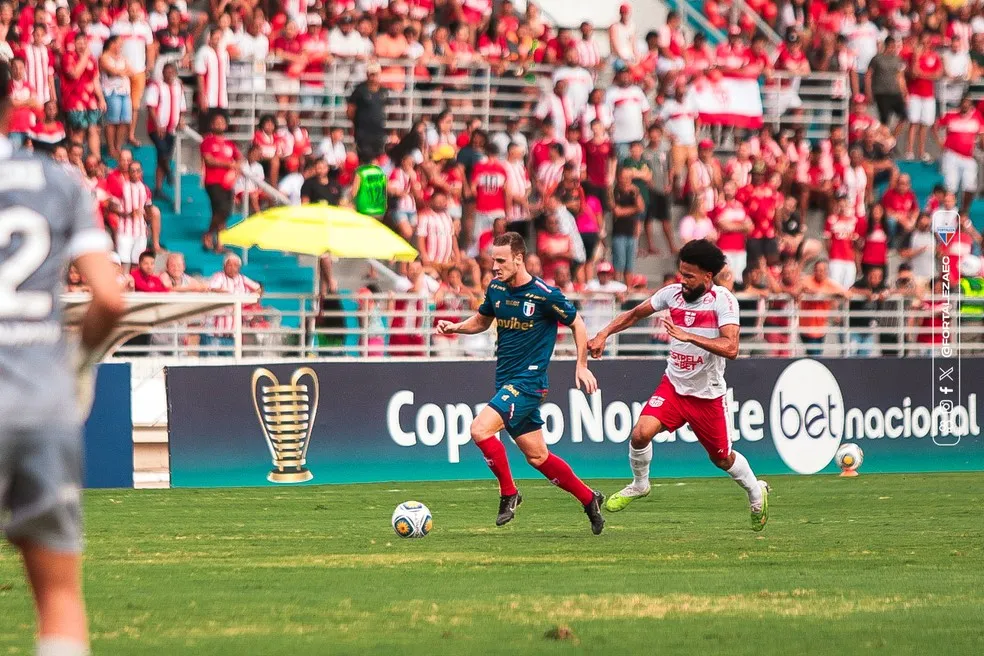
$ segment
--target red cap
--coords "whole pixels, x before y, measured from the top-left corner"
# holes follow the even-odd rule
[[[597,266],[596,270],[598,274],[607,273],[614,273],[614,268],[611,263],[606,261],[601,261]]]
[[[701,149],[714,149],[714,144],[711,139],[704,139],[699,142],[698,147]]]
[[[621,13],[629,13],[631,10],[631,5],[627,2],[620,4],[619,11]]]
[[[300,166],[300,162],[298,157],[294,156],[289,156],[291,157],[286,158],[285,165],[286,170],[291,173],[299,171]]]
[[[345,168],[353,170],[358,167],[359,160],[358,159],[358,155],[354,152],[348,152],[346,155],[345,164]]]

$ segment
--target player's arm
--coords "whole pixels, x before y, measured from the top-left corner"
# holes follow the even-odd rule
[[[586,327],[581,316],[579,314],[570,325],[575,343],[577,355],[575,378],[575,383],[578,390],[583,389],[586,394],[593,394],[598,388],[597,382],[594,376],[588,368],[587,360],[588,354],[588,339]]]
[[[457,323],[444,320],[439,321],[437,327],[437,332],[442,335],[461,334],[476,334],[487,331],[492,324],[494,317],[485,315],[479,312],[462,322]]]
[[[739,326],[735,324],[722,325],[719,329],[720,337],[709,338],[690,333],[673,324],[669,319],[664,319],[663,324],[669,336],[680,341],[691,343],[713,354],[733,360],[737,358],[739,351]]]
[[[656,311],[650,298],[631,309],[620,314],[586,344],[592,357],[598,359],[602,356],[607,338],[612,335],[619,333],[652,316]]]
[[[88,284],[92,295],[92,300],[83,318],[81,329],[82,342],[88,352],[94,351],[100,347],[110,335],[117,320],[124,312],[125,306],[117,279],[117,273],[105,252],[99,251],[82,253],[76,258],[75,263],[79,271]]]

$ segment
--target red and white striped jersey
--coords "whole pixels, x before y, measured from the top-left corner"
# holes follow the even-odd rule
[[[145,96],[145,102],[146,106],[155,110],[157,120],[155,125],[152,117],[148,114],[148,131],[158,128],[163,128],[168,134],[175,134],[181,116],[187,109],[185,97],[181,82],[176,78],[169,86],[162,80],[155,80],[148,85]]]
[[[26,75],[29,84],[35,91],[40,101],[45,103],[54,98],[54,90],[49,87],[49,76],[54,75],[53,58],[48,47],[29,44],[24,46],[20,54],[25,61]]]
[[[567,127],[574,123],[576,117],[572,109],[570,101],[566,94],[563,98],[553,93],[543,97],[537,106],[535,113],[536,117],[543,121],[549,121],[553,124],[558,135],[562,136]]]
[[[584,140],[590,140],[592,136],[590,124],[596,119],[600,120],[606,132],[610,130],[614,121],[614,117],[611,108],[606,104],[599,104],[597,105],[587,104],[581,112],[578,120],[581,126]]]
[[[247,277],[241,274],[231,278],[221,271],[215,274],[210,278],[208,286],[210,291],[234,294],[245,294],[259,292],[259,285]],[[234,312],[230,309],[212,316],[210,320],[213,329],[216,334],[231,334],[235,328]]]
[[[441,264],[451,263],[453,255],[453,244],[456,237],[456,228],[455,223],[448,212],[436,212],[427,208],[419,214],[417,222],[417,235],[421,240],[421,244],[430,261]]]
[[[712,209],[716,206],[717,191],[712,184],[713,180],[711,168],[705,163],[698,159],[691,163],[691,170],[696,172],[696,184],[692,191],[695,194],[701,194],[704,199],[704,206],[705,210]]]
[[[589,69],[598,66],[602,59],[600,50],[598,44],[592,39],[578,41],[575,46],[579,65]]]
[[[566,160],[559,160],[555,161],[548,161],[542,164],[537,172],[537,180],[542,186],[546,193],[550,193],[561,181],[563,174],[563,170]]]
[[[723,287],[715,285],[692,304],[683,299],[682,284],[676,283],[660,289],[650,299],[650,304],[656,312],[669,311],[669,319],[676,326],[686,332],[712,339],[721,336],[720,328],[727,325],[738,325],[738,302],[732,293]],[[678,394],[700,398],[713,399],[724,396],[727,390],[724,378],[725,358],[711,353],[693,344],[671,338],[666,376]]]
[[[124,180],[120,185],[119,191],[124,214],[128,215],[133,213],[142,214],[151,203],[152,196],[149,189],[146,184],[141,181],[134,182],[129,180]]]
[[[414,185],[417,181],[417,177],[416,172],[412,171],[408,173],[401,168],[396,168],[391,173],[389,177],[389,182],[399,186],[402,191],[395,195],[396,203],[395,210],[405,212],[416,212],[417,208],[415,199],[412,190]]]
[[[228,52],[223,48],[221,52],[217,52],[206,44],[200,48],[195,59],[194,66],[195,74],[204,77],[204,88],[198,91],[205,94],[206,103],[209,108],[228,108],[229,101],[228,96],[228,78],[230,62]]]
[[[506,170],[508,187],[514,194],[528,197],[532,187],[529,177],[527,167],[522,161],[512,162],[507,161],[504,165]],[[514,203],[510,203],[507,209],[507,221],[514,221],[525,220],[529,218],[528,213],[522,206]]]
[[[312,153],[313,151],[309,134],[305,128],[298,126],[292,131],[284,125],[277,129],[277,137],[281,156],[286,157],[295,156],[301,158]]]

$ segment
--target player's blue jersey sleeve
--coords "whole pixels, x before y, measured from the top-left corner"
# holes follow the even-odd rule
[[[556,317],[557,321],[566,326],[570,326],[575,320],[577,316],[577,310],[574,304],[561,292],[557,289],[552,289],[547,299],[548,303],[548,312]]]
[[[478,309],[478,313],[484,316],[491,317],[495,317],[494,306],[494,300],[492,299],[493,291],[491,283],[486,290],[484,299]]]

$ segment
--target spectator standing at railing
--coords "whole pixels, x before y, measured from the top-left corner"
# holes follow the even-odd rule
[[[147,80],[147,70],[154,70],[154,59],[155,55],[153,31],[146,19],[143,3],[139,0],[128,0],[126,7],[126,12],[118,17],[111,26],[111,34],[119,36],[123,39],[122,52],[129,66],[130,92],[132,115],[130,122],[128,140],[133,145],[139,145],[136,135],[137,118]]]
[[[190,68],[191,64],[190,54],[193,49],[193,39],[189,32],[184,28],[180,10],[172,6],[167,13],[167,22],[166,27],[154,33],[157,75],[161,73],[165,64],[171,62],[183,69]]]
[[[881,323],[877,313],[883,310],[883,303],[889,291],[884,281],[884,269],[877,267],[867,269],[863,276],[853,284],[850,290],[851,299],[848,306],[849,315],[848,322],[850,347],[848,353],[849,357],[872,357],[875,334]]]
[[[942,52],[943,68],[943,78],[946,87],[941,87],[941,91],[945,91],[940,99],[944,108],[959,104],[960,99],[964,94],[971,79],[973,66],[969,50],[962,49],[959,40],[952,38],[949,49]]]
[[[476,311],[481,301],[481,295],[474,289],[464,284],[461,270],[455,266],[446,270],[439,287],[434,295],[435,313],[433,324],[436,328],[438,321],[443,320],[457,322],[467,318],[469,312]],[[443,334],[435,333],[432,338],[432,344],[438,357],[452,358],[461,356],[463,352],[460,336],[456,334]]]
[[[687,188],[692,196],[702,196],[705,210],[717,206],[718,190],[722,187],[723,178],[720,164],[714,154],[714,143],[709,139],[704,139],[698,145],[698,157],[690,163],[688,175],[688,183]]]
[[[587,195],[596,199],[600,202],[603,209],[610,207],[609,191],[613,185],[617,163],[614,149],[602,120],[594,119],[591,123],[591,138],[582,144],[583,167],[584,175],[583,186]]]
[[[802,292],[805,297],[799,304],[799,317],[800,339],[805,346],[808,357],[820,357],[823,353],[823,344],[825,340],[831,312],[834,306],[834,298],[846,299],[849,295],[846,288],[840,285],[829,277],[829,266],[827,260],[819,260],[814,265],[812,274],[803,277]]]
[[[684,52],[686,45],[686,40],[682,28],[682,19],[677,11],[670,11],[667,15],[665,24],[658,29],[657,42],[659,57],[657,72],[661,75],[670,71],[677,71],[683,69],[685,65]]]
[[[232,77],[237,80],[237,87],[231,90],[242,93],[264,92],[266,88],[267,69],[266,60],[270,52],[270,45],[268,37],[262,33],[263,24],[257,16],[250,16],[245,20],[246,26],[245,30],[235,32],[229,44],[229,48],[235,55],[230,62]]]
[[[223,269],[212,276],[208,282],[208,291],[232,294],[240,294],[259,293],[260,285],[241,273],[242,262],[240,257],[232,253],[227,253],[223,259]],[[236,330],[234,310],[230,308],[219,312],[212,316],[208,323],[211,330],[209,334],[203,335],[202,344],[219,348],[209,354],[218,355],[229,354],[223,347],[231,347],[234,343],[234,331]]]
[[[843,288],[848,289],[858,277],[856,264],[860,248],[861,232],[858,219],[849,205],[849,201],[844,191],[837,191],[835,211],[827,217],[824,229],[824,240],[829,259],[829,278]]]
[[[109,156],[114,159],[119,157],[121,148],[125,139],[132,114],[130,78],[130,67],[122,53],[123,42],[119,36],[110,36],[105,43],[104,49],[99,61],[101,73],[101,85],[107,106],[105,117],[106,131],[106,143]]]
[[[176,141],[176,132],[184,123],[183,115],[187,109],[183,86],[177,74],[177,66],[170,62],[164,65],[161,80],[152,80],[148,86],[145,98],[148,114],[147,132],[156,149],[156,166],[154,195],[159,196],[162,192],[162,186],[165,179],[170,179],[170,169]]]
[[[864,80],[870,63],[878,52],[878,47],[887,32],[871,21],[868,10],[863,8],[856,13],[856,20],[854,26],[846,25],[843,32],[848,38],[848,47],[856,54],[856,67],[860,82]]]
[[[99,79],[99,69],[96,55],[92,53],[86,35],[80,31],[75,34],[70,47],[62,56],[60,65],[61,81],[61,107],[65,114],[72,141],[79,144],[86,142],[90,152],[101,153],[99,125],[106,107]]]
[[[665,128],[670,141],[670,160],[669,183],[677,194],[681,193],[690,161],[697,159],[697,128],[698,112],[694,96],[687,93],[687,85],[678,81],[673,87],[672,96],[664,102],[658,115]]]
[[[782,261],[780,272],[775,281],[770,282],[771,293],[767,298],[766,311],[763,327],[765,342],[776,346],[772,351],[773,357],[789,357],[793,354],[789,347],[791,319],[797,312],[796,304],[803,291],[800,263],[793,256]]]
[[[27,78],[35,92],[40,103],[43,104],[56,97],[56,88],[54,82],[54,66],[56,57],[49,47],[48,30],[44,23],[40,23],[33,26],[29,32],[31,38],[27,39],[16,51],[17,56],[25,61]]]
[[[575,50],[577,57],[578,65],[586,69],[593,74],[598,74],[605,64],[605,61],[601,54],[600,48],[594,38],[593,33],[593,26],[589,21],[584,21],[579,25],[580,40],[575,43]]]
[[[574,123],[576,116],[574,107],[568,94],[568,80],[560,79],[554,83],[552,93],[544,94],[533,113],[540,122],[552,124],[555,134],[561,135],[566,134],[567,128]]]
[[[418,260],[409,264],[406,276],[397,282],[397,292],[410,297],[397,299],[393,301],[389,353],[398,357],[424,356],[425,337],[423,333],[424,315],[439,286],[438,282],[424,273],[422,263]]]
[[[638,39],[635,26],[631,19],[631,5],[624,3],[619,6],[619,20],[611,25],[609,29],[609,44],[612,55],[626,62],[634,62],[638,60],[637,41]]]
[[[367,78],[353,89],[348,101],[347,116],[352,122],[356,149],[360,164],[368,164],[383,155],[386,139],[385,118],[385,108],[388,101],[388,90],[382,86],[380,81],[381,69],[378,63],[373,61],[366,66]]]
[[[174,292],[202,292],[207,291],[208,287],[205,283],[198,279],[190,276],[186,273],[184,255],[176,252],[172,252],[168,254],[165,264],[165,270],[160,276],[161,280],[165,287]]]
[[[131,275],[134,281],[134,291],[138,292],[153,293],[165,293],[170,291],[170,288],[162,281],[161,277],[154,273],[156,257],[154,252],[150,251],[145,251],[139,255],[139,261],[137,267],[131,271]]]
[[[531,216],[530,196],[532,189],[532,184],[526,167],[524,146],[515,142],[510,142],[507,148],[507,158],[505,164],[507,178],[506,183],[508,191],[506,219],[508,223],[508,229],[526,236],[531,234],[530,224]]]
[[[755,226],[742,203],[736,198],[738,187],[734,180],[730,180],[724,183],[721,202],[709,213],[717,233],[717,244],[723,251],[731,269],[736,284],[742,284],[743,274],[748,262],[746,242],[747,236],[751,233]]]
[[[899,246],[899,255],[911,268],[912,275],[918,287],[923,288],[929,283],[934,274],[936,265],[936,250],[937,236],[933,233],[931,216],[927,213],[921,213],[918,217],[914,229],[903,236]]]
[[[551,195],[544,200],[545,210],[544,230],[540,231],[537,236],[537,246],[536,250],[541,260],[543,269],[543,277],[550,285],[556,277],[556,269],[565,267],[570,270],[574,261],[574,249],[573,242],[570,236],[561,231],[560,219],[556,213],[560,205],[558,198]]]
[[[594,335],[601,331],[618,312],[619,307],[623,301],[628,290],[626,284],[615,279],[615,269],[611,262],[601,261],[596,268],[596,276],[587,282],[584,289],[585,299],[582,304],[582,313],[588,333]]]
[[[651,172],[651,178],[649,188],[649,199],[644,227],[644,233],[646,240],[647,252],[658,252],[653,224],[657,222],[661,224],[663,233],[671,254],[676,254],[678,250],[673,235],[671,209],[672,182],[669,175],[669,145],[663,137],[663,129],[657,122],[648,127],[648,139],[644,149],[642,158]]]
[[[572,47],[563,53],[563,65],[556,67],[552,75],[552,80],[555,86],[559,81],[563,80],[567,82],[566,95],[573,119],[568,125],[572,125],[587,105],[589,96],[594,87],[594,79],[591,73],[584,67],[580,65],[578,51]]]
[[[201,117],[211,116],[216,110],[226,112],[229,106],[228,89],[228,79],[230,67],[230,60],[228,52],[222,42],[223,38],[223,31],[217,27],[213,27],[208,34],[207,42],[200,47],[195,57],[194,70],[198,80],[197,105]]]
[[[443,271],[459,261],[458,238],[461,223],[453,219],[448,212],[448,198],[446,193],[440,190],[434,190],[426,206],[420,213],[416,225],[416,232],[421,261],[425,268]]]

